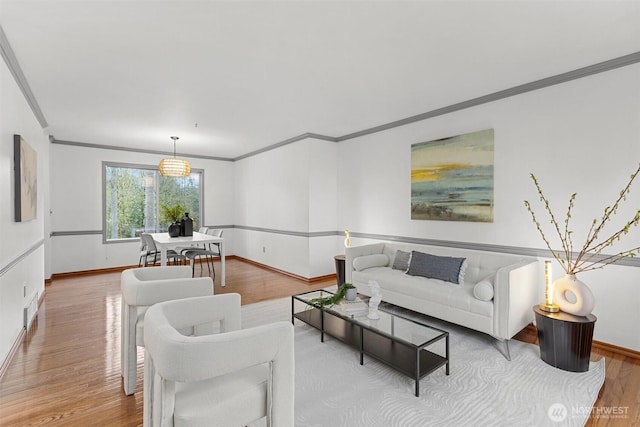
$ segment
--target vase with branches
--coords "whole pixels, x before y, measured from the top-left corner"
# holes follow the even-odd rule
[[[553,249],[529,201],[524,201],[526,207],[544,242],[555,259],[559,262],[566,273],[571,274],[597,269],[619,261],[627,257],[634,257],[640,253],[640,246],[610,255],[601,255],[604,250],[620,240],[624,235],[628,234],[631,228],[637,226],[640,222],[640,209],[620,228],[606,238],[601,237],[604,227],[616,215],[620,205],[627,199],[632,184],[640,171],[640,167],[630,176],[630,180],[619,194],[613,205],[606,207],[600,219],[593,219],[584,244],[578,253],[574,252],[574,244],[572,238],[573,231],[570,230],[570,223],[577,193],[573,193],[569,199],[567,210],[562,227],[551,209],[549,201],[544,194],[537,179],[534,174],[530,175],[536,187],[541,202],[544,206],[554,230],[561,243],[562,251],[558,251]]]
[[[545,244],[554,258],[559,262],[566,274],[566,280],[576,282],[575,274],[601,268],[627,258],[631,258],[640,253],[640,246],[612,254],[603,254],[604,250],[612,246],[628,234],[632,227],[636,227],[640,222],[640,209],[637,209],[630,219],[614,232],[606,237],[603,237],[605,226],[613,219],[622,203],[626,201],[633,183],[640,172],[640,165],[632,175],[626,185],[620,192],[612,205],[605,207],[601,218],[593,219],[584,243],[578,251],[574,251],[573,232],[570,228],[570,222],[578,193],[573,193],[569,198],[567,211],[561,224],[553,212],[549,201],[542,191],[539,181],[533,173],[530,176],[536,188],[541,203],[548,216],[553,232],[560,241],[561,250],[554,250],[530,202],[525,199],[524,203]],[[562,284],[556,287],[554,282],[554,296],[559,296],[562,301],[564,291],[571,288],[572,284]],[[574,314],[584,315],[585,312],[590,312],[590,308],[579,307]],[[577,303],[564,300],[566,308],[560,307],[565,311],[571,312],[567,307]],[[579,302],[582,306],[582,301],[578,298]]]

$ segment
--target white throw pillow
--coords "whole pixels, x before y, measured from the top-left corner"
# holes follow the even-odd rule
[[[382,267],[387,266],[389,262],[389,257],[385,254],[374,254],[370,255],[367,255],[354,258],[353,262],[353,266],[356,271],[360,271],[368,268],[377,267]]]
[[[468,264],[467,259],[464,259],[464,260],[460,268],[458,278],[458,284],[463,285],[467,266]]]
[[[491,281],[487,279],[483,279],[474,286],[474,290],[473,292],[476,299],[483,301],[492,301],[494,294],[493,285]]]

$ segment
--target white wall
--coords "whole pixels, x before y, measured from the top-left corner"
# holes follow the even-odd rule
[[[49,149],[48,141],[4,61],[0,61],[0,141],[0,208],[0,273],[0,341],[0,365],[4,362],[10,350],[23,328],[23,308],[34,293],[42,294],[44,290],[45,218],[48,210],[45,204],[48,199]],[[38,172],[38,185],[37,212],[35,220],[20,223],[14,222],[14,183],[13,134],[19,134],[37,152]]]
[[[334,273],[333,255],[343,252],[341,231],[503,245],[530,248],[544,247],[522,204],[523,199],[537,199],[527,173],[535,172],[560,215],[569,194],[578,191],[579,197],[573,220],[576,230],[581,230],[610,203],[640,159],[640,65],[635,65],[341,143],[307,139],[232,163],[191,158],[193,167],[205,169],[205,224],[234,224],[239,227],[225,231],[227,251],[307,278]],[[101,161],[148,164],[156,164],[162,156],[55,144],[50,146],[4,65],[2,69],[1,151],[0,162],[2,200],[12,201],[12,135],[19,132],[34,146],[43,160],[51,156],[51,174],[46,160],[39,163],[39,203],[38,220],[24,224],[13,223],[11,202],[0,208],[0,269],[48,235],[48,200],[52,211],[49,228],[54,232],[102,230]],[[410,220],[410,144],[487,128],[495,128],[495,208],[493,224]],[[14,318],[24,305],[21,281],[35,289],[43,289],[42,280],[50,274],[136,264],[138,243],[104,245],[100,234],[74,236],[57,236],[51,239],[51,262],[44,260],[46,250],[35,250],[0,277],[1,356],[12,343],[22,323]],[[597,298],[595,339],[640,351],[640,338],[631,326],[640,323],[639,268],[613,265],[604,270],[582,274],[580,278],[591,286]],[[637,208],[639,190],[635,187],[629,204]],[[51,197],[47,193],[47,176],[51,179]]]
[[[592,220],[601,216],[605,206],[611,205],[640,161],[640,65],[634,65],[529,93],[340,143],[338,149],[338,229],[349,229],[355,232],[533,248],[546,248],[523,205],[523,199],[537,202],[537,194],[529,176],[530,171],[536,174],[557,215],[564,215],[570,193],[579,193],[572,220],[576,244],[581,245]],[[478,223],[410,220],[410,148],[411,144],[488,128],[495,129],[495,156],[494,223]],[[594,339],[640,351],[640,337],[634,329],[640,322],[640,269],[635,267],[610,266],[603,270],[581,274],[579,278],[590,286],[596,297],[595,314],[598,318]],[[640,205],[640,182],[637,182],[628,203],[618,216],[626,222]],[[631,238],[620,248],[638,246],[640,229],[635,229]],[[555,265],[554,278],[561,277],[560,265]],[[540,293],[542,301],[543,283],[540,283]],[[538,216],[542,217],[543,211],[537,208]]]
[[[236,230],[235,250],[237,255],[308,278],[334,273],[333,257],[339,249],[334,236],[323,236],[322,233],[334,233],[337,217],[336,198],[337,184],[336,163],[337,143],[309,138],[235,162],[235,224],[241,228]],[[321,233],[314,238],[310,233]],[[287,233],[276,233],[281,230]]]
[[[52,231],[58,232],[102,231],[102,161],[150,165],[156,165],[163,156],[151,154],[127,152],[85,147],[56,144],[51,144],[52,165],[51,186]],[[81,235],[61,235],[52,237],[52,273],[70,272],[133,265],[137,265],[139,253],[139,242],[102,244],[102,234],[83,234]],[[226,225],[233,224],[233,164],[229,162],[200,159],[189,159],[193,168],[205,169],[204,178],[204,225]],[[225,230],[226,253],[233,253],[231,230]]]

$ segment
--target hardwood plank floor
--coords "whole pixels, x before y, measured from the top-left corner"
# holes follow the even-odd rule
[[[46,289],[46,297],[40,308],[37,319],[10,364],[0,383],[0,426],[138,426],[142,424],[142,369],[143,351],[139,349],[138,382],[135,394],[127,397],[122,391],[120,371],[120,272],[55,279]],[[611,418],[592,416],[586,426],[640,426],[640,360],[594,349],[592,358],[606,357],[607,376],[595,408],[627,408],[625,418]],[[235,259],[227,259],[227,287],[221,288],[218,276],[215,281],[215,293],[236,292],[241,293],[244,304],[290,295],[335,284],[335,278],[310,284],[304,281]],[[522,341],[535,343],[538,337],[526,329],[516,337]],[[219,273],[219,262],[215,269]]]

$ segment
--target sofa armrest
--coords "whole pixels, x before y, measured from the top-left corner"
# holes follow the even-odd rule
[[[353,261],[356,257],[377,254],[382,254],[386,243],[375,243],[373,244],[364,245],[360,246],[348,247],[345,249],[346,253],[345,262],[345,281],[348,283],[352,283]]]
[[[539,284],[538,275],[539,271],[537,259],[529,258],[497,270],[494,286],[494,331],[493,336],[499,339],[510,339],[516,334],[533,321],[533,312],[532,307],[536,304],[538,296],[537,288]]]

